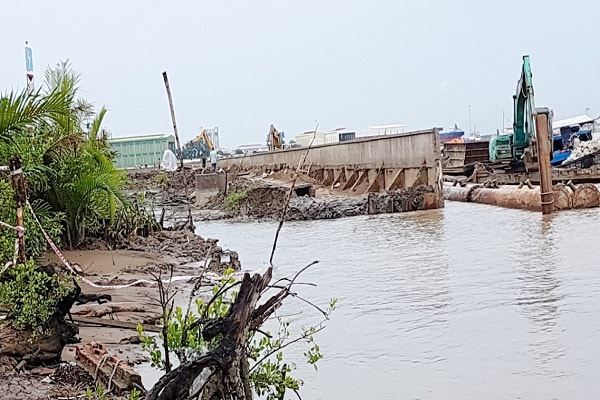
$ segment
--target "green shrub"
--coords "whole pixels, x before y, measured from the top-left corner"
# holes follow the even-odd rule
[[[29,261],[25,264],[19,264],[8,269],[0,279],[0,305],[9,309],[9,317],[13,322],[15,327],[19,329],[43,330],[46,325],[56,313],[58,303],[74,290],[74,286],[71,280],[58,274],[50,275],[37,270],[33,261]]]
[[[236,191],[228,193],[225,198],[225,204],[228,210],[232,211],[238,208],[239,204],[239,202],[245,198],[246,198],[248,192],[247,190],[244,190],[240,191]]]

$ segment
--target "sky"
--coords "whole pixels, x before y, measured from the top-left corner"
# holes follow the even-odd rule
[[[162,72],[167,71],[173,95],[179,135],[184,142],[194,137],[202,127],[219,127],[221,146],[232,148],[240,144],[264,143],[271,122],[289,139],[304,131],[345,127],[359,132],[371,125],[404,124],[409,131],[434,127],[471,129],[488,134],[512,123],[513,100],[524,54],[530,54],[536,105],[552,108],[556,119],[582,114],[600,116],[600,3],[596,0],[545,1],[531,0],[421,0],[417,1],[351,0],[268,0],[189,1],[121,0],[87,1],[45,0],[14,1],[0,0],[3,21],[0,25],[0,91],[4,92],[25,87],[25,40],[31,45],[37,86],[41,84],[45,67],[68,59],[81,74],[81,95],[99,108],[104,105],[109,111],[103,124],[116,137],[173,132]]]

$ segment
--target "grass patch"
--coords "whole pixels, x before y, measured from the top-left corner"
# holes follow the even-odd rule
[[[247,190],[244,190],[240,191],[236,191],[228,193],[225,198],[225,202],[226,208],[230,211],[236,210],[239,206],[239,202],[245,198],[246,198],[248,192]]]

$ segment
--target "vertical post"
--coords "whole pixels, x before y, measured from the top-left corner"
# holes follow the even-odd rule
[[[179,152],[180,164],[181,169],[183,170],[183,156],[179,138],[176,122],[174,109],[170,86],[168,81],[167,72],[165,71],[162,73],[167,93],[168,97],[171,115],[177,146]]]
[[[17,232],[18,244],[18,254],[19,262],[24,263],[26,262],[25,242],[24,231],[24,225],[23,208],[26,204],[27,201],[26,186],[25,180],[22,171],[22,165],[18,156],[14,156],[9,161],[9,167],[13,189],[15,193],[14,198],[17,206],[16,225],[19,228]]]
[[[188,204],[188,217],[189,229],[193,232],[195,228],[193,222],[190,203],[188,195],[188,191],[186,174],[183,168],[183,155],[180,143],[176,122],[174,109],[173,102],[166,70],[162,73],[168,97],[171,115],[177,147],[179,152],[180,164],[180,170],[183,175],[183,179],[185,188],[185,192],[186,200]]]
[[[554,205],[554,198],[552,185],[551,158],[549,131],[549,110],[545,109],[536,110],[535,118],[537,146],[539,171],[540,175],[540,187],[542,210],[543,215],[552,214]]]

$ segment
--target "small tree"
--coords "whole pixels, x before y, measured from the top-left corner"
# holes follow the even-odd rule
[[[323,356],[313,336],[322,329],[336,305],[336,300],[332,299],[327,310],[314,306],[323,316],[323,320],[315,326],[303,328],[299,336],[293,338],[289,330],[290,322],[278,317],[279,327],[276,336],[261,329],[264,322],[276,313],[285,298],[291,296],[302,299],[291,290],[298,276],[315,263],[315,261],[290,278],[281,279],[271,284],[272,268],[268,268],[264,275],[244,274],[242,281],[233,280],[232,270],[227,270],[222,281],[212,289],[212,298],[206,302],[195,299],[196,312],[191,312],[189,306],[200,287],[198,283],[191,293],[187,313],[179,306],[173,310],[167,303],[161,309],[174,311],[166,315],[163,332],[158,338],[163,342],[161,347],[157,342],[157,338],[146,335],[140,324],[138,331],[144,348],[150,352],[153,365],[166,369],[166,373],[148,394],[147,400],[181,398],[199,399],[226,398],[237,400],[249,400],[253,398],[253,393],[271,400],[283,399],[286,390],[298,391],[303,384],[301,380],[292,376],[293,365],[284,361],[283,348],[302,341],[310,347],[304,354],[309,364],[315,366]],[[180,360],[181,366],[172,370],[164,355],[172,350]],[[259,306],[259,301],[269,288],[278,291]],[[160,299],[172,299],[170,293],[162,293]]]

